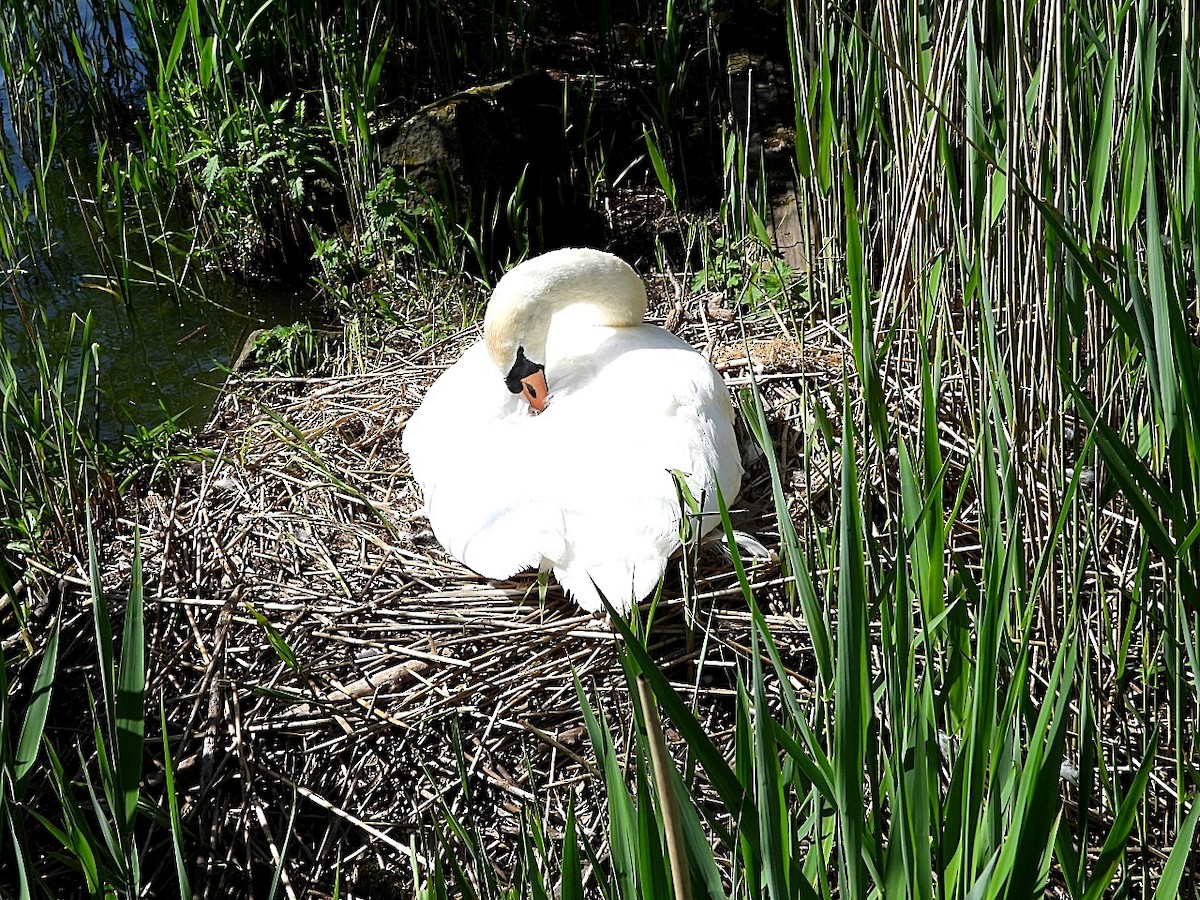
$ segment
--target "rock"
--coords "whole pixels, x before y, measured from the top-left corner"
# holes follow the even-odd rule
[[[396,168],[401,175],[443,200],[446,177],[458,189],[460,196],[473,204],[497,199],[506,202],[524,176],[523,197],[545,200],[566,194],[571,162],[563,125],[563,85],[542,73],[530,73],[513,79],[460,92],[426,106],[404,122],[376,136],[383,164]]]
[[[571,182],[573,155],[566,134],[571,127],[580,132],[584,126],[571,120],[585,111],[575,109],[565,83],[537,71],[494,84],[472,88],[430,104],[405,121],[375,134],[381,160],[408,181],[441,201],[450,220],[468,226],[478,241],[483,263],[488,267],[516,251],[540,252],[562,246],[595,244],[602,234],[596,214]]]

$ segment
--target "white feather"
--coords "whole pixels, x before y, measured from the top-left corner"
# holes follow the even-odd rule
[[[551,317],[544,339],[550,399],[545,411],[535,416],[521,397],[511,393],[482,340],[470,348],[432,387],[405,427],[404,445],[415,478],[424,491],[426,510],[435,534],[451,554],[486,578],[503,579],[529,568],[550,568],[566,591],[587,611],[602,609],[597,589],[622,613],[654,590],[679,542],[679,505],[671,470],[683,471],[692,495],[705,501],[704,532],[718,524],[715,483],[730,503],[739,489],[742,471],[732,425],[733,413],[726,386],[709,363],[682,340],[654,325],[607,327],[569,313]],[[599,305],[608,301],[602,283],[595,285]],[[560,254],[593,254],[597,251],[556,251]]]

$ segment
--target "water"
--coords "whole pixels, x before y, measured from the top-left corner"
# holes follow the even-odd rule
[[[73,319],[77,330],[84,316],[92,315],[91,340],[97,347],[99,362],[99,432],[107,440],[175,417],[183,425],[203,424],[226,378],[226,369],[252,330],[304,317],[303,305],[296,297],[249,289],[213,277],[200,284],[210,301],[179,296],[174,290],[147,283],[129,285],[126,301],[106,288],[108,281],[101,272],[85,218],[81,216],[64,168],[55,168],[47,180],[44,218],[50,225],[49,253],[32,253],[19,273],[0,271],[0,335],[19,368],[31,372],[34,352],[26,327],[35,328],[52,354],[74,353],[73,370],[80,364],[79,353],[66,345]],[[86,156],[88,147],[67,150]],[[131,253],[144,262],[146,253]]]
[[[102,439],[115,439],[140,427],[151,428],[172,417],[185,426],[204,423],[226,378],[226,368],[254,329],[306,318],[305,304],[296,296],[251,289],[214,277],[193,281],[193,297],[182,297],[167,285],[131,284],[124,299],[113,292],[98,259],[86,217],[82,215],[68,172],[95,173],[96,152],[90,124],[59,114],[56,159],[44,178],[45,201],[26,223],[20,262],[9,265],[0,254],[0,336],[20,371],[32,374],[35,349],[28,330],[36,330],[52,355],[69,354],[74,375],[84,363],[84,354],[68,345],[68,332],[90,314],[92,318],[91,338],[99,357],[98,429]],[[16,148],[21,144],[3,77],[0,73],[0,109],[2,116],[0,149],[9,164],[18,193],[34,191],[36,178]],[[137,266],[149,264],[145,247],[134,247],[126,257]],[[12,189],[0,186],[0,203],[16,203]],[[136,278],[152,283],[151,274],[139,271]],[[33,142],[27,133],[23,144],[28,155]],[[81,1],[80,11],[89,22],[87,4]]]

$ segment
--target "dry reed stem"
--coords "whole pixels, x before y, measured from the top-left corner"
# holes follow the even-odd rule
[[[431,535],[399,446],[405,420],[433,379],[476,333],[469,332],[419,357],[391,350],[367,373],[300,380],[265,378],[232,385],[197,442],[202,451],[193,467],[142,498],[134,516],[117,523],[106,580],[116,584],[127,578],[134,528],[140,531],[145,562],[151,706],[164,696],[185,827],[204,834],[211,847],[196,894],[214,898],[258,884],[284,859],[286,895],[303,896],[329,886],[338,859],[379,865],[407,884],[413,836],[446,808],[461,814],[467,801],[454,760],[453,735],[460,734],[473,814],[499,849],[492,860],[512,859],[522,804],[537,803],[560,828],[571,796],[581,825],[594,831],[603,821],[581,788],[596,773],[572,686],[575,676],[611,714],[631,708],[612,633],[604,621],[583,613],[552,584],[543,604],[532,576],[488,584],[447,556]],[[682,603],[680,575],[670,572],[649,649],[715,735],[727,734],[732,721],[734,673],[748,651],[750,621],[729,566],[718,552],[704,548],[695,597]],[[741,343],[734,326],[704,321],[693,309],[684,337],[711,336],[714,357],[732,383],[748,379],[751,365],[763,385],[786,452],[799,445],[813,396],[836,411],[844,364],[839,347],[804,350],[776,334]],[[813,676],[806,632],[798,620],[780,605],[783,582],[773,561],[750,571],[799,690],[809,690]],[[764,463],[749,450],[738,524],[778,548]],[[795,490],[797,510],[828,484]],[[294,807],[295,832],[285,832]]]
[[[217,897],[261,879],[281,858],[284,830],[295,807],[295,833],[287,843],[285,890],[299,897],[330,886],[335,866],[376,865],[406,885],[416,836],[446,808],[461,816],[466,805],[494,845],[493,863],[512,863],[523,804],[535,803],[559,829],[571,798],[584,833],[598,836],[604,818],[582,787],[596,772],[572,686],[576,676],[614,722],[630,722],[630,699],[611,632],[603,621],[582,613],[552,585],[543,604],[532,576],[488,584],[447,556],[429,532],[399,444],[405,420],[442,367],[393,349],[365,374],[302,380],[259,379],[233,386],[198,441],[208,454],[158,493],[149,493],[115,538],[120,560],[108,580],[125,579],[135,526],[140,529],[148,579],[146,616],[153,646],[151,705],[164,695],[186,827],[209,834],[210,852],[198,895]],[[739,339],[735,327],[713,323],[695,311],[683,334],[694,342],[709,334],[712,358],[732,384],[756,378],[768,406],[791,514],[803,529],[831,526],[838,446],[826,446],[813,422],[819,410],[837,430],[848,354],[828,327],[793,339],[776,334]],[[717,742],[730,741],[737,672],[750,655],[750,618],[729,565],[714,551],[703,551],[694,595],[684,602],[674,565],[651,634],[650,651]],[[814,661],[799,612],[785,608],[778,565],[762,562],[749,573],[796,691],[807,698],[815,688]],[[743,434],[746,468],[737,524],[779,550],[766,465]],[[971,434],[955,418],[971,403],[945,383],[940,433],[950,499],[974,466]],[[976,565],[980,548],[975,497],[968,495],[954,520],[949,542],[964,564]],[[919,402],[902,383],[914,370],[898,365],[887,373],[898,428],[919,420]],[[450,361],[475,334],[467,333],[433,352]],[[1128,577],[1136,561],[1109,555],[1113,578]],[[471,796],[464,793],[453,747],[460,738]],[[893,460],[863,470],[875,478],[895,478]],[[896,488],[883,479],[864,487],[883,496]],[[250,607],[271,624],[269,635]]]

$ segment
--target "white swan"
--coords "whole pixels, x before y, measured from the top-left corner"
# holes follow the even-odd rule
[[[704,503],[703,533],[718,525],[716,483],[729,503],[738,494],[742,472],[728,390],[714,368],[689,345],[664,329],[642,322],[646,308],[645,285],[629,265],[611,254],[589,249],[564,249],[548,253],[514,267],[498,282],[485,314],[485,338],[474,345],[434,383],[406,425],[402,444],[425,498],[425,510],[437,538],[453,556],[484,577],[502,580],[528,568],[552,569],[559,583],[587,611],[602,609],[597,589],[622,613],[654,590],[679,543],[680,505],[671,470],[682,471],[692,495]]]

